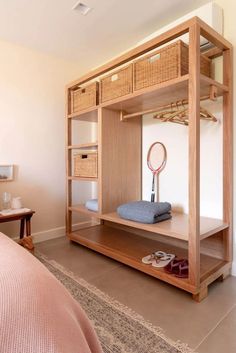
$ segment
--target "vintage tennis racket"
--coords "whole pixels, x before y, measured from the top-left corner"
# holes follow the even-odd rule
[[[155,201],[155,181],[157,181],[157,192],[159,192],[158,189],[158,174],[164,169],[167,159],[167,152],[165,147],[163,143],[159,142],[155,142],[150,146],[147,157],[147,162],[148,168],[152,171],[153,175],[152,184],[151,203]]]

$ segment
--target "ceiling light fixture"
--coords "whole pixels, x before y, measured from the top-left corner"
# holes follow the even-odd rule
[[[72,8],[72,10],[79,11],[81,14],[85,16],[86,15],[92,10],[92,8],[88,6],[87,5],[82,3],[83,2],[78,1]]]

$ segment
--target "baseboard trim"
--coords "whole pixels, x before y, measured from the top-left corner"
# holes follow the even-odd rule
[[[59,227],[57,228],[56,228],[39,232],[35,233],[32,234],[33,239],[34,243],[38,243],[49,240],[58,238],[66,235],[66,228],[64,227]],[[80,228],[92,226],[90,221],[84,221],[86,222],[81,222],[77,224],[72,225],[72,229],[74,230]],[[17,241],[20,239],[17,237],[12,238],[16,241]]]
[[[34,233],[32,234],[34,242],[35,243],[39,243],[48,240],[55,239],[60,237],[65,236],[65,227],[59,227],[57,228],[56,228],[40,232]]]

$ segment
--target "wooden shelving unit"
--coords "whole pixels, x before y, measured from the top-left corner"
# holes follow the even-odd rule
[[[123,263],[159,279],[192,293],[195,300],[200,301],[207,295],[210,283],[219,278],[223,278],[230,273],[232,262],[232,123],[232,45],[220,35],[198,18],[195,17],[138,47],[71,83],[66,87],[67,107],[66,125],[67,123],[66,146],[67,172],[67,233],[70,239]],[[142,123],[140,117],[144,111],[168,104],[172,101],[179,101],[187,98],[189,105],[189,148],[189,214],[174,213],[172,219],[156,224],[145,224],[124,220],[117,215],[116,210],[120,204],[141,199],[141,171]],[[94,79],[186,33],[189,33],[189,74],[143,89],[77,113],[70,114],[70,92],[81,85]],[[216,94],[223,97],[223,214],[223,220],[204,217],[200,217],[200,101],[202,97],[214,99]],[[141,258],[157,249],[173,253],[189,259],[189,278],[181,279],[153,267],[142,264]],[[98,152],[98,178],[80,178],[72,176],[72,149],[96,148]],[[95,213],[86,209],[84,205],[72,205],[72,184],[73,180],[82,181],[98,181],[99,212]],[[208,57],[223,56],[223,84],[200,74],[200,34],[215,46],[207,53]],[[73,119],[90,122],[98,122],[98,142],[72,146],[71,141]],[[72,212],[80,212],[99,219],[101,224],[72,232]],[[125,122],[121,121],[125,114],[128,118]]]

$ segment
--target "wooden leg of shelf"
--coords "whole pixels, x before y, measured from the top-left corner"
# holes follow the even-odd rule
[[[218,279],[218,280],[222,282],[228,277],[231,275],[231,269],[229,269],[223,273]]]
[[[20,238],[21,240],[24,236],[25,222],[25,218],[23,218],[22,220],[21,218],[20,227]]]
[[[203,288],[202,287],[199,293],[195,294],[194,293],[192,297],[194,298],[193,299],[197,302],[200,302],[208,296],[208,288],[207,286]]]
[[[189,177],[189,226],[188,230],[189,234],[188,247],[189,273],[189,280],[190,284],[198,288],[200,284],[200,225],[200,145],[200,86],[200,28],[198,24],[195,24],[189,28],[189,61],[193,64],[189,66],[189,90],[188,94],[189,104]]]

